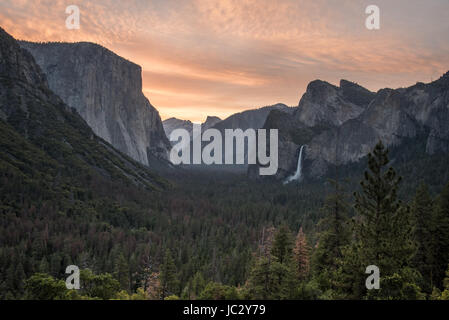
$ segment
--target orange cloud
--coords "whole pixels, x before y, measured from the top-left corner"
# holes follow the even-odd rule
[[[181,1],[171,0],[88,1],[84,0],[3,0],[0,4],[0,20],[3,28],[17,38],[34,41],[92,41],[105,46],[120,55],[142,66],[144,92],[164,118],[172,116],[200,121],[208,115],[226,116],[243,109],[283,102],[290,105],[296,105],[308,82],[317,78],[337,83],[340,78],[356,81],[374,91],[385,86],[395,87],[409,85],[418,81],[428,81],[447,71],[449,63],[449,44],[447,40],[448,21],[444,14],[449,8],[449,3],[438,0],[421,1],[415,0],[376,0],[381,10],[381,30],[373,32],[364,28],[364,10],[369,1],[333,0],[279,0],[224,0],[220,1],[202,0]],[[79,5],[81,12],[81,30],[67,30],[65,26],[65,7],[72,4]]]

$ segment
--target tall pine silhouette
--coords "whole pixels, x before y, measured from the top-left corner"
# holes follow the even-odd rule
[[[385,299],[395,298],[400,299],[410,298],[415,299],[420,297],[420,289],[414,284],[419,278],[419,273],[410,267],[415,251],[415,245],[413,238],[410,209],[401,203],[397,196],[397,192],[401,179],[392,167],[388,167],[389,162],[388,151],[380,140],[368,157],[368,168],[361,183],[361,191],[355,193],[355,209],[358,215],[355,227],[357,241],[353,248],[356,254],[348,255],[353,258],[357,259],[359,263],[350,262],[358,268],[353,272],[363,274],[367,266],[374,265],[380,269],[380,290],[366,290],[364,282],[358,283],[359,287],[357,291],[370,298]],[[361,279],[366,279],[366,275]]]
[[[336,273],[340,265],[340,261],[343,257],[343,248],[349,244],[351,237],[350,230],[348,226],[348,215],[350,209],[342,186],[336,181],[331,181],[335,186],[335,193],[328,196],[322,209],[325,218],[320,221],[319,226],[323,230],[320,234],[318,244],[312,259],[313,270],[313,278],[317,281],[319,288],[323,291],[332,290],[328,292],[328,296],[336,297],[343,287],[345,287],[344,283],[336,278]]]

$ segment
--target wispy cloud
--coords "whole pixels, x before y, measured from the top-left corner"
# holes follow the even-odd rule
[[[144,92],[165,117],[175,116],[199,121],[212,114],[224,116],[243,109],[281,102],[291,105],[296,105],[308,82],[317,78],[335,82],[342,78],[356,81],[372,90],[387,86],[395,87],[409,85],[417,81],[428,81],[449,69],[449,23],[447,17],[449,3],[445,0],[420,1],[416,0],[376,1],[381,10],[381,30],[369,31],[364,26],[364,10],[370,1],[334,0],[279,0],[227,0],[215,1],[203,0],[179,1],[173,0],[87,1],[66,0],[48,1],[1,0],[0,5],[0,20],[3,27],[17,38],[35,41],[92,41],[103,45],[143,67]],[[81,12],[81,30],[67,30],[65,26],[65,7],[71,4],[79,5]]]

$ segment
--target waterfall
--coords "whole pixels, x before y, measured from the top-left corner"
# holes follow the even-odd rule
[[[295,173],[287,178],[284,182],[284,184],[286,184],[292,181],[296,181],[295,180],[299,181],[301,177],[302,165],[302,154],[304,146],[303,144],[300,149],[297,165],[297,168]]]

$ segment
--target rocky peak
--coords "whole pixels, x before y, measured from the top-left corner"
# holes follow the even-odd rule
[[[370,102],[374,99],[375,93],[370,91],[354,82],[352,82],[342,79],[340,82],[340,88],[343,96],[346,100],[355,104],[359,106],[366,107],[368,106]]]
[[[214,116],[207,116],[206,120],[202,125],[202,129],[205,130],[212,127],[216,124],[222,120],[218,117]]]
[[[319,80],[315,80],[310,82],[307,87],[306,92],[300,100],[299,105],[301,105],[301,101],[307,99],[315,101],[316,103],[325,102],[330,98],[336,95],[338,88],[335,86],[325,81]]]
[[[343,124],[337,128],[333,128],[315,137],[308,145],[308,159],[313,159],[311,163],[335,163],[335,146],[339,144],[339,163],[355,162],[363,157],[373,148],[375,143],[380,139],[388,146],[399,146],[405,141],[419,137],[427,140],[423,153],[430,154],[449,151],[449,128],[447,124],[449,120],[449,86],[447,86],[447,74],[439,79],[429,84],[418,83],[408,88],[391,89],[387,88],[379,90],[368,106],[360,116]]]
[[[329,165],[344,164],[360,161],[373,147],[380,138],[388,146],[400,147],[403,143],[412,139],[420,139],[426,143],[422,153],[433,154],[449,151],[449,81],[449,73],[431,83],[418,83],[412,87],[395,89],[386,88],[373,93],[357,84],[346,80],[341,80],[338,88],[326,82],[317,80],[310,83],[294,114],[295,119],[285,114],[271,112],[269,128],[279,128],[279,165],[278,178],[283,178],[295,171],[298,157],[298,149],[305,144],[304,173],[312,177],[319,177],[325,173]]]
[[[302,123],[307,126],[312,127],[319,125],[322,126],[333,126],[340,125],[346,121],[354,118],[358,116],[362,113],[368,102],[367,94],[362,87],[344,80],[340,84],[340,88],[321,80],[316,80],[310,82],[305,93],[301,98],[297,109],[294,116]]]
[[[190,133],[192,132],[193,124],[190,120],[184,120],[173,117],[170,118],[163,121],[163,126],[166,136],[169,137],[172,131],[180,128],[185,129]]]

